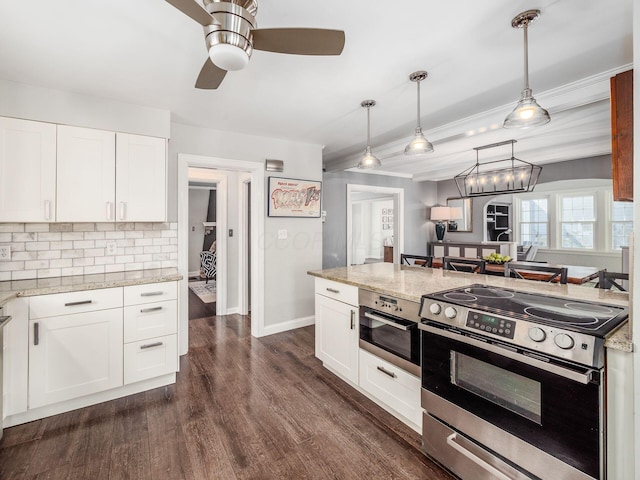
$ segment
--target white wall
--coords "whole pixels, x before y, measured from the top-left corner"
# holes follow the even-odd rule
[[[189,272],[195,272],[200,270],[200,253],[202,249],[205,233],[203,222],[207,220],[207,215],[209,202],[210,190],[206,188],[189,188],[189,243],[188,247],[189,251]]]
[[[260,240],[265,255],[265,323],[267,333],[278,331],[277,325],[306,319],[314,315],[314,289],[313,278],[307,275],[308,270],[322,269],[322,224],[320,218],[265,218],[265,232]],[[313,180],[322,180],[322,146],[306,144],[236,133],[230,133],[172,123],[169,147],[169,202],[168,206],[169,218],[177,219],[177,153],[233,159],[263,163],[267,158],[284,160],[284,171],[276,176]],[[288,239],[277,240],[278,230],[286,230]],[[229,179],[229,186],[236,182]]]

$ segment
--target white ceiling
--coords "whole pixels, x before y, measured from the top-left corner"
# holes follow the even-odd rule
[[[487,0],[381,2],[374,0],[261,0],[257,17],[259,27],[311,27],[344,29],[347,43],[340,57],[307,57],[255,51],[247,69],[229,73],[218,90],[204,91],[192,87],[207,55],[201,26],[162,0],[80,0],[31,1],[0,0],[0,78],[170,110],[174,122],[325,145],[324,158],[328,171],[353,166],[366,141],[366,115],[359,102],[374,98],[379,104],[371,110],[372,147],[383,160],[383,172],[434,180],[448,178],[476,161],[472,147],[516,137],[516,156],[537,164],[610,152],[608,89],[607,77],[632,63],[632,1],[540,0],[536,1]],[[523,33],[510,27],[511,18],[529,8],[540,8],[543,16],[529,28],[530,78],[536,99],[552,113],[552,123],[536,129],[517,131],[498,128],[519,97],[523,80]],[[412,161],[398,154],[414,132],[416,109],[416,88],[407,75],[424,68],[430,75],[422,84],[422,126],[437,150],[428,157]]]

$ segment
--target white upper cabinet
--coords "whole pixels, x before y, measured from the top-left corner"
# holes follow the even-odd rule
[[[46,123],[0,117],[0,222],[55,222],[56,176],[56,124]]]
[[[116,136],[114,132],[59,125],[58,130],[57,157],[57,222],[84,222],[115,221],[115,144]]]
[[[117,221],[160,221],[166,221],[166,139],[121,133],[117,133],[116,142],[116,187]]]

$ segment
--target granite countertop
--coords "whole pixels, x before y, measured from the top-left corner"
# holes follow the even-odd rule
[[[85,275],[35,279],[0,282],[0,307],[15,297],[43,295],[56,293],[117,287],[160,282],[177,281],[183,278],[176,268],[141,270],[114,273]]]
[[[338,282],[416,302],[420,302],[422,295],[439,291],[467,286],[473,283],[482,284],[587,301],[612,304],[627,307],[629,303],[628,293],[608,291],[571,284],[563,285],[489,275],[482,275],[412,266],[404,266],[388,263],[369,264],[335,268],[308,272],[310,275]],[[605,347],[631,352],[632,346],[629,323],[627,322],[607,337]]]

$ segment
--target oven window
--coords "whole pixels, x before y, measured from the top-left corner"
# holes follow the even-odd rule
[[[541,383],[496,366],[486,363],[455,351],[451,351],[451,382],[455,385],[541,425]]]

